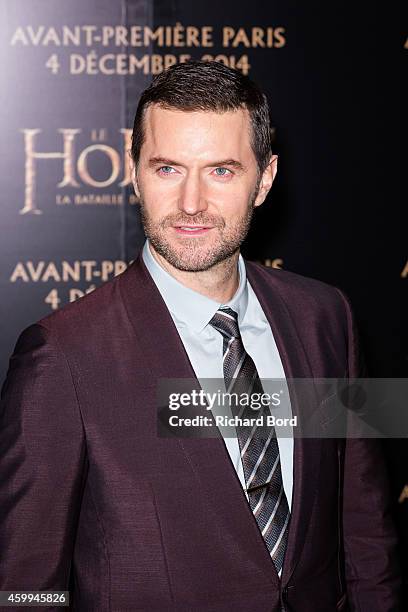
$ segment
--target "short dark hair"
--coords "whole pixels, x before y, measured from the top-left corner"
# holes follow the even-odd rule
[[[185,63],[176,64],[156,76],[147,89],[143,92],[139,101],[135,117],[132,136],[131,155],[136,167],[138,163],[144,138],[143,121],[146,109],[153,103],[165,108],[187,111],[204,111],[223,112],[245,108],[249,111],[252,128],[251,144],[261,175],[271,160],[271,129],[268,102],[266,97],[255,83],[238,71],[230,68],[219,62],[191,60]]]

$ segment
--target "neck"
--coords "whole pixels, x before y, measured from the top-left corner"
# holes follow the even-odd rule
[[[178,281],[187,287],[217,302],[226,303],[233,297],[237,290],[239,285],[238,259],[239,255],[239,250],[230,257],[204,271],[186,271],[177,269],[173,266],[157,252],[151,244],[148,244],[152,255],[162,268],[164,269]]]

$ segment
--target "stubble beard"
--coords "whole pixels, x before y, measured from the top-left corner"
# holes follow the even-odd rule
[[[180,213],[168,216],[157,222],[150,217],[142,198],[140,200],[141,218],[145,234],[153,247],[171,266],[182,271],[198,272],[205,271],[227,260],[239,251],[241,245],[248,234],[254,210],[254,204],[258,190],[258,184],[243,216],[233,225],[227,227],[224,219],[220,217],[215,217],[204,212],[199,213],[193,216]],[[217,232],[218,238],[217,242],[205,246],[208,236],[184,237],[180,244],[173,244],[167,237],[167,228],[176,224],[195,225],[206,225],[214,227],[210,232]]]

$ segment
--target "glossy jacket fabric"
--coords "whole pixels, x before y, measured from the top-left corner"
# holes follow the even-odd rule
[[[294,439],[294,487],[288,544],[281,585],[222,439],[178,439],[157,437],[156,383],[159,378],[194,378],[194,372],[170,315],[140,256],[126,271],[97,290],[27,328],[18,339],[2,391],[0,443],[1,455],[0,502],[0,590],[70,590],[71,609],[83,612],[133,611],[278,612],[283,604],[288,612],[328,612],[352,609],[364,612],[397,611],[399,581],[395,558],[395,537],[388,513],[387,489],[379,444],[374,440]],[[287,377],[357,377],[359,359],[351,312],[346,298],[336,289],[312,279],[246,262],[248,278],[272,327]]]

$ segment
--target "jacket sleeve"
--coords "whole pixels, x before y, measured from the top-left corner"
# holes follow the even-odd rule
[[[73,380],[67,360],[49,330],[40,324],[34,324],[24,330],[18,339],[1,392],[0,415],[0,590],[68,590],[71,561],[87,461],[85,437]]]
[[[343,500],[343,532],[346,582],[349,602],[352,610],[360,612],[395,612],[400,610],[400,574],[396,548],[397,542],[390,512],[389,490],[381,443],[379,439],[369,438],[348,438],[345,444]],[[367,377],[366,371],[359,348],[357,331],[348,299],[340,292],[347,311],[349,378]]]

